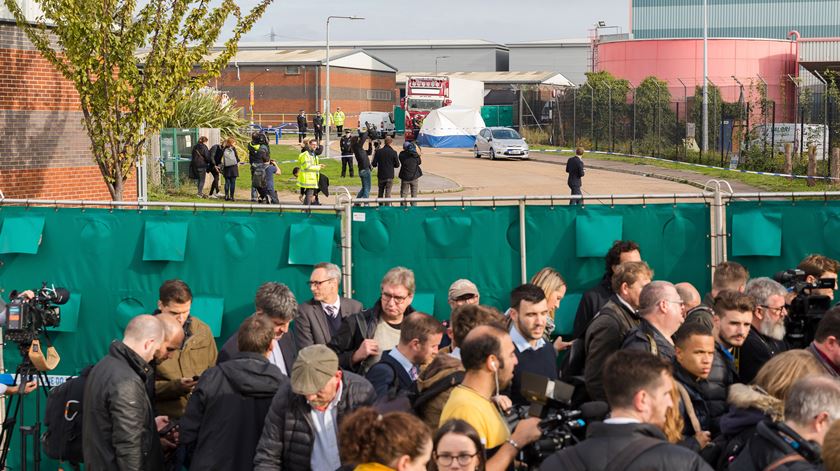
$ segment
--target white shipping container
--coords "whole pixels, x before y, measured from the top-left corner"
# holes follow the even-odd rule
[[[798,154],[801,144],[803,125],[799,123],[775,123],[775,136],[773,136],[773,125],[760,125],[753,128],[753,132],[756,137],[751,144],[761,146],[766,142],[769,146],[775,137],[775,146],[777,151],[783,152],[786,143],[790,143],[794,144],[794,149]],[[807,153],[808,148],[812,145],[816,146],[816,159],[822,160],[827,158],[826,150],[824,146],[826,133],[826,126],[815,124],[804,124],[804,152]]]
[[[484,82],[472,80],[449,77],[449,98],[452,102],[451,105],[460,108],[480,109],[484,104]]]

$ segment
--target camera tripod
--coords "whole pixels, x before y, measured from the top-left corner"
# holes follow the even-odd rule
[[[36,400],[35,407],[35,422],[30,425],[25,425],[24,394],[26,382],[33,380],[37,381],[38,388],[43,391],[44,397],[48,396],[50,387],[45,372],[40,371],[34,366],[29,358],[28,353],[31,344],[18,344],[23,361],[18,365],[14,378],[14,383],[19,385],[19,393],[11,398],[8,410],[15,410],[11,416],[7,416],[2,425],[2,451],[0,455],[0,470],[5,470],[12,437],[19,416],[20,420],[20,471],[27,471],[27,438],[32,436],[32,454],[34,471],[40,471],[41,453],[40,446],[41,424],[41,395],[35,391]]]

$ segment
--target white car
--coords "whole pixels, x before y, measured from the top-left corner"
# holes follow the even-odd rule
[[[513,129],[505,127],[491,127],[489,128],[484,128],[476,135],[475,146],[474,145],[475,158],[481,158],[482,155],[488,155],[492,161],[499,157],[513,157],[523,159],[529,159],[529,147],[524,139]]]
[[[359,122],[358,129],[363,129],[368,122],[375,127],[379,134],[377,138],[383,138],[387,135],[394,135],[395,131],[395,126],[392,114],[387,112],[367,111],[362,111],[359,116]]]

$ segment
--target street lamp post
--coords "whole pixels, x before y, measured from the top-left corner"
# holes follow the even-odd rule
[[[330,20],[335,19],[362,20],[365,18],[356,16],[328,16],[326,23],[326,99],[325,112],[328,125],[325,140],[325,157],[329,157],[330,145],[330,126],[332,123],[332,116],[330,98],[330,32],[329,34]]]
[[[435,57],[435,75],[439,74],[438,73],[438,61],[441,59],[447,59],[451,56],[448,56],[444,55],[446,56],[439,56]]]
[[[708,0],[704,0],[703,6],[703,80],[702,121],[702,152],[707,154],[708,150],[709,133],[708,112],[708,61]]]

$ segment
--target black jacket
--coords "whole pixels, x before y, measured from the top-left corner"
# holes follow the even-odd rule
[[[601,422],[595,422],[590,425],[587,431],[587,439],[579,444],[561,451],[551,456],[542,463],[539,470],[550,471],[569,468],[562,465],[565,461],[560,455],[576,453],[587,471],[602,471],[619,455],[624,448],[633,444],[636,440],[646,437],[662,440],[662,443],[643,452],[624,469],[628,471],[656,470],[669,471],[712,471],[711,467],[703,461],[699,455],[685,448],[668,443],[660,429],[653,425],[647,424],[605,424]]]
[[[375,152],[374,157],[371,165],[378,168],[377,177],[379,181],[390,179],[393,179],[395,175],[395,168],[401,167],[397,152],[391,146],[384,146]]]
[[[371,164],[369,156],[371,155],[372,151],[369,145],[367,150],[365,149],[364,144],[367,138],[366,134],[358,137],[358,142],[354,145],[351,144],[351,149],[356,159],[358,170],[371,170]]]
[[[586,388],[590,398],[597,401],[605,401],[606,397],[603,388],[603,368],[609,356],[620,349],[624,338],[628,332],[638,325],[640,321],[637,313],[632,311],[620,301],[617,295],[613,295],[609,302],[602,307],[597,316],[586,331],[585,339],[585,362],[584,373]]]
[[[282,385],[287,385],[289,381],[276,366],[269,363],[264,355],[253,353],[239,353],[237,357],[208,370],[202,375],[188,402],[185,414],[180,420],[180,443],[187,451],[191,469],[236,471],[252,468],[256,447],[262,433],[265,418],[274,395]]]
[[[570,157],[566,164],[566,171],[568,174],[567,184],[571,187],[581,187],[581,180],[585,173],[584,169],[584,165],[581,158],[577,156]]]
[[[674,379],[683,385],[689,396],[697,418],[702,430],[712,432],[713,436],[717,435],[717,430],[712,429],[711,419],[707,402],[704,393],[706,389],[707,380],[697,378],[687,371],[678,363],[674,361]],[[691,437],[700,431],[693,429],[691,422],[688,418],[686,410],[681,405],[681,411],[685,420],[684,435]]]
[[[321,115],[315,115],[312,119],[313,127],[316,132],[321,130],[323,129],[324,117]]]
[[[399,157],[398,156],[401,166],[399,177],[401,181],[412,181],[422,176],[422,170],[420,166],[422,162],[420,155],[415,151],[407,151],[405,150],[400,152]]]
[[[707,389],[705,393],[709,407],[709,411],[712,418],[712,423],[716,425],[722,415],[728,411],[727,400],[730,385],[740,382],[740,380],[733,362],[728,353],[720,343],[716,342],[715,354],[708,380]]]
[[[669,362],[673,362],[675,355],[675,349],[673,344],[649,322],[642,318],[639,326],[631,330],[625,337],[621,349],[645,351],[649,353],[654,353],[651,343],[651,339],[656,348],[656,355]]]
[[[739,366],[739,371],[740,379],[745,383],[750,383],[764,364],[771,358],[777,354],[789,350],[787,344],[782,340],[777,340],[766,336],[757,331],[754,327],[751,327],[748,335],[740,351]]]
[[[278,340],[278,345],[283,356],[286,371],[290,374],[299,349],[292,334],[288,331]],[[224,344],[218,355],[216,363],[220,364],[237,357],[240,354],[238,346],[237,333],[232,334]]]
[[[353,154],[353,150],[350,144],[351,139],[349,135],[345,135],[340,137],[339,144],[342,156],[342,158],[352,158]]]
[[[213,164],[212,157],[206,144],[199,142],[192,149],[192,158],[191,165],[196,169],[205,169]]]
[[[300,132],[306,132],[307,130],[307,119],[305,115],[298,115],[297,118],[297,125]]]
[[[271,403],[254,460],[254,471],[289,471],[309,471],[314,437],[309,405],[304,397],[293,393],[290,384],[286,383],[279,388]],[[337,429],[345,416],[356,409],[374,404],[375,396],[373,388],[368,381],[357,375],[344,371],[341,397],[335,409]]]
[[[793,470],[818,470],[820,461],[820,448],[816,443],[807,441],[785,424],[781,422],[773,422],[765,420],[759,423],[756,428],[756,432],[738,456],[729,466],[729,471],[742,471],[763,470],[780,459],[788,455],[799,455],[805,459],[789,462],[774,469],[778,471]]]
[[[326,315],[320,302],[313,299],[311,299],[305,303],[298,305],[297,312],[293,328],[297,346],[301,349],[314,344],[328,344],[332,337]],[[361,303],[352,299],[341,297],[339,311],[338,315],[343,319],[362,311],[363,307]]]
[[[327,345],[338,354],[340,368],[357,372],[362,371],[364,361],[354,366],[352,362],[352,356],[365,339],[373,338],[377,324],[381,316],[381,300],[378,300],[375,305],[371,308],[345,318],[340,328]],[[409,305],[404,312],[404,316],[411,314],[415,309]]]
[[[573,338],[582,338],[589,323],[606,303],[608,302],[613,293],[611,285],[611,275],[605,274],[599,283],[594,287],[583,294],[576,312],[573,329]]]
[[[375,390],[377,399],[380,399],[388,393],[395,379],[398,379],[398,391],[405,391],[411,394],[417,393],[416,382],[412,380],[409,374],[397,360],[390,356],[391,349],[383,353],[380,361],[372,366],[365,375],[366,379],[371,383]]]
[[[145,387],[146,379],[151,372],[150,365],[121,341],[112,341],[108,355],[95,365],[87,377],[83,402],[83,446],[86,470],[97,471],[128,470],[151,471],[163,470],[163,458],[151,403]]]

